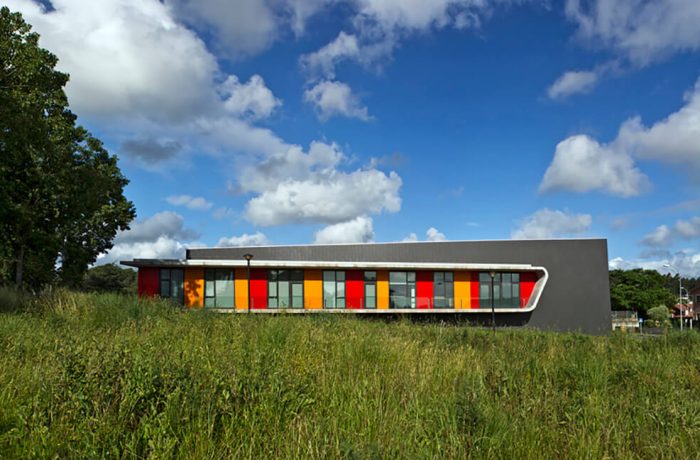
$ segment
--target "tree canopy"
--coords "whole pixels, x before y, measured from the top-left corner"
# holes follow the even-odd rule
[[[17,285],[37,288],[47,283],[58,281],[74,286],[81,282],[88,265],[96,260],[97,255],[111,248],[116,231],[128,228],[135,215],[133,204],[123,196],[123,190],[128,182],[117,165],[117,158],[106,151],[101,142],[76,123],[77,117],[70,111],[64,89],[69,79],[68,75],[55,69],[58,58],[38,45],[39,37],[19,14],[3,6],[0,10],[0,277],[6,282],[13,280]]]
[[[644,314],[652,308],[662,306],[670,307],[677,301],[677,297],[666,287],[667,278],[654,270],[635,269],[631,270],[610,270],[610,280],[611,302],[613,310],[634,310]]]

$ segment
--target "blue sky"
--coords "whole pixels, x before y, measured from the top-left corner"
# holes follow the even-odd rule
[[[145,0],[57,1],[3,0],[12,9],[20,11],[42,36],[41,44],[59,56],[59,68],[71,74],[68,97],[82,124],[104,141],[131,182],[126,191],[139,212],[131,230],[118,235],[113,250],[99,259],[100,263],[135,257],[179,257],[187,246],[461,239],[607,237],[611,266],[658,268],[670,263],[689,275],[700,275],[700,83],[700,3],[695,0],[568,0],[564,2],[491,0],[255,0],[239,1]]]

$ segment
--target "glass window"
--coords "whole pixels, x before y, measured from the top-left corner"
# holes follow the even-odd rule
[[[337,308],[345,308],[345,273],[342,271],[324,271],[323,274],[324,308],[330,309]]]
[[[434,272],[434,308],[454,308],[454,295],[453,276],[452,272]]]
[[[365,282],[364,287],[365,287],[364,298],[364,308],[372,309],[376,308],[376,280],[377,278],[376,271],[364,271],[364,278]]]
[[[164,298],[169,298],[181,303],[184,303],[184,273],[182,269],[170,269],[164,268],[160,270],[160,295]]]
[[[303,270],[268,270],[268,308],[303,308],[303,278],[304,280]]]
[[[390,308],[415,308],[415,272],[389,272],[389,279]]]
[[[497,273],[493,280],[493,290],[494,308],[520,308],[520,277],[519,273]],[[480,308],[490,308],[491,304],[491,278],[489,273],[483,272],[479,274],[480,289],[479,287]]]
[[[234,304],[234,274],[232,270],[228,269],[205,269],[204,306],[210,308],[233,308]]]

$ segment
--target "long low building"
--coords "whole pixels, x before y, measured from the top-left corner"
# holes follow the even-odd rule
[[[306,313],[319,312],[367,314],[414,314],[457,315],[479,324],[490,323],[494,311],[497,325],[526,326],[544,329],[602,334],[610,329],[611,320],[608,272],[607,241],[602,239],[562,239],[558,240],[417,242],[187,249],[185,259],[135,259],[121,264],[138,268],[138,295],[170,298],[190,308],[208,308],[234,312],[269,313]]]

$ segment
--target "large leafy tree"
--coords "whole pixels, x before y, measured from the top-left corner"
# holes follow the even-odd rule
[[[58,280],[73,286],[81,281],[88,265],[94,261],[99,253],[111,248],[111,242],[118,230],[126,228],[135,215],[133,204],[123,196],[123,188],[128,182],[117,167],[117,160],[104,149],[101,143],[76,123],[76,117],[69,109],[64,89],[69,75],[55,70],[58,58],[38,45],[39,37],[19,14],[3,6],[0,10],[0,277],[33,288]]]
[[[634,310],[644,314],[650,309],[662,305],[670,307],[676,302],[677,298],[666,286],[666,277],[654,270],[634,269],[632,270],[614,270],[610,271],[611,302],[613,310]]]

